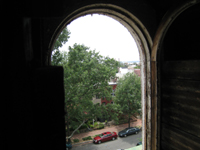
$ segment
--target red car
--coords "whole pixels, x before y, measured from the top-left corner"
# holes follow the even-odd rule
[[[106,141],[113,140],[117,139],[118,136],[116,132],[105,132],[101,134],[93,139],[93,142],[96,143],[100,144],[101,143]]]

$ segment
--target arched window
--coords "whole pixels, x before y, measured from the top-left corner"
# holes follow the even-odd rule
[[[114,5],[104,4],[93,4],[95,5],[90,5],[83,7],[80,8],[73,12],[64,19],[58,27],[56,31],[55,31],[50,43],[49,48],[51,51],[55,41],[62,30],[64,28],[71,22],[76,19],[82,16],[90,14],[102,14],[111,17],[116,20],[120,22],[122,24],[128,29],[132,36],[135,40],[139,51],[140,56],[141,68],[141,84],[142,88],[141,92],[142,94],[141,98],[142,102],[142,113],[143,111],[142,120],[142,129],[146,129],[142,132],[143,149],[149,149],[151,145],[151,91],[151,77],[150,72],[151,74],[150,55],[150,48],[152,45],[152,40],[148,32],[145,27],[139,19],[128,11],[120,7]]]

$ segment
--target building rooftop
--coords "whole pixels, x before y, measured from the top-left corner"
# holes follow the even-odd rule
[[[141,74],[140,69],[134,69],[134,73],[139,76],[141,76]]]

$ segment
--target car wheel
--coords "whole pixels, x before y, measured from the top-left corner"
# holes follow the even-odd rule
[[[113,137],[112,140],[115,140],[115,137]]]
[[[136,135],[138,132],[135,132]]]
[[[98,141],[98,144],[101,144],[101,141]]]
[[[128,136],[126,135],[125,133],[124,137]]]

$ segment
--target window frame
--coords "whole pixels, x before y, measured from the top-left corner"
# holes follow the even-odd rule
[[[141,95],[142,103],[142,113],[143,111],[142,120],[142,128],[145,129],[142,133],[142,141],[145,141],[141,144],[143,145],[143,150],[151,149],[151,115],[151,63],[150,50],[153,44],[151,37],[148,31],[140,20],[130,12],[127,10],[121,7],[111,4],[105,4],[101,3],[101,4],[96,3],[94,4],[86,5],[75,9],[75,10],[70,13],[68,12],[67,16],[64,18],[58,27],[55,31],[50,41],[49,48],[52,52],[53,46],[58,36],[62,30],[64,28],[74,20],[82,16],[89,14],[100,14],[108,16],[118,21],[122,24],[123,24],[125,28],[127,28],[135,41],[139,51],[140,56],[141,68],[141,89],[142,97]]]

